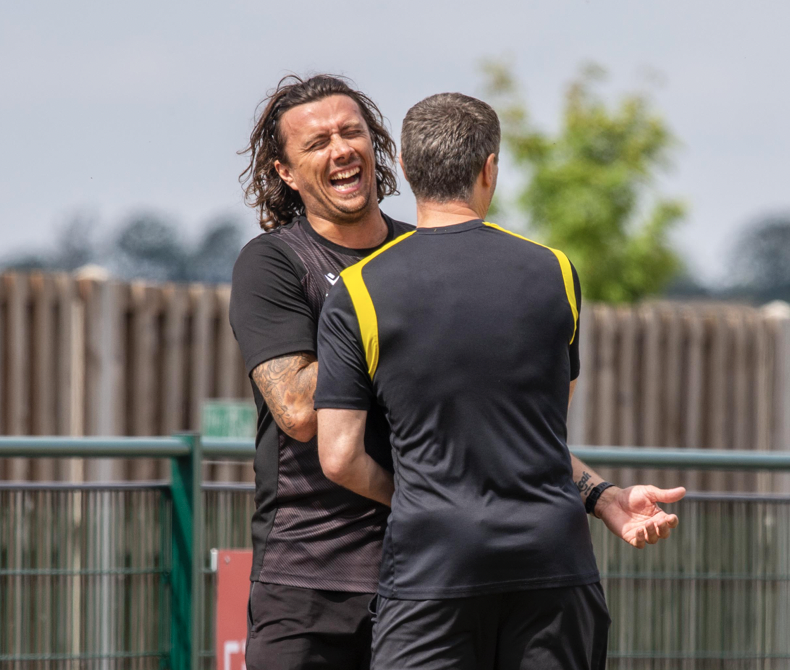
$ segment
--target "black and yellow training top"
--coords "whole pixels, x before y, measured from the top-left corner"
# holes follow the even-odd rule
[[[343,271],[322,312],[318,333],[319,369],[316,408],[369,409],[377,404],[384,408],[391,428],[396,488],[384,543],[378,593],[394,599],[439,599],[538,588],[587,584],[599,580],[584,508],[573,480],[566,431],[569,384],[578,374],[578,312],[581,300],[578,277],[565,255],[478,219],[453,226],[415,229]]]

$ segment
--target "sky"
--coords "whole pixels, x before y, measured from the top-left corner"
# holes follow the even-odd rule
[[[566,86],[585,62],[594,61],[608,70],[607,97],[645,89],[679,140],[670,169],[660,180],[661,193],[687,201],[690,214],[672,237],[692,272],[707,284],[725,283],[739,235],[763,215],[790,212],[790,91],[788,84],[790,5],[779,0],[490,0],[473,3],[444,0],[344,3],[296,0],[280,3],[244,0],[175,2],[147,0],[126,3],[89,0],[3,0],[0,17],[0,258],[24,249],[51,249],[66,220],[81,213],[97,219],[96,236],[109,236],[134,212],[157,212],[178,223],[187,239],[194,239],[210,220],[229,215],[241,218],[251,237],[258,232],[252,212],[245,208],[238,179],[246,161],[236,153],[248,139],[257,105],[286,73],[332,72],[347,75],[379,104],[397,138],[405,110],[424,97],[446,90],[482,95],[481,60],[504,58],[513,64],[535,125],[548,130],[557,129]],[[383,209],[396,218],[413,221],[414,201],[403,180],[400,196],[384,202]],[[513,183],[513,176],[501,175],[504,184]]]

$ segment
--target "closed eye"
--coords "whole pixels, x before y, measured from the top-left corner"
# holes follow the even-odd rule
[[[313,141],[308,144],[307,149],[309,151],[317,150],[324,147],[328,144],[329,138],[323,137],[317,139]]]

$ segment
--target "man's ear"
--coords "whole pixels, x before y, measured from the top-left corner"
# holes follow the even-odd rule
[[[279,176],[289,187],[295,191],[299,190],[296,184],[292,173],[289,167],[284,163],[275,159],[274,166]]]
[[[398,156],[398,161],[399,163],[404,176],[407,182],[409,181],[408,176],[405,169],[401,153],[399,153]]]
[[[497,156],[492,153],[487,158],[482,171],[483,183],[484,186],[489,187],[496,183],[496,179],[498,168]]]

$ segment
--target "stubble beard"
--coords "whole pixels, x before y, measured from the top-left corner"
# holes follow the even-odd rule
[[[372,205],[375,201],[372,196],[372,188],[368,188],[364,194],[364,203],[360,206],[346,206],[342,199],[340,202],[324,197],[323,193],[314,199],[316,206],[311,209],[312,213],[321,217],[337,225],[353,225],[357,224],[363,220],[370,214]]]

